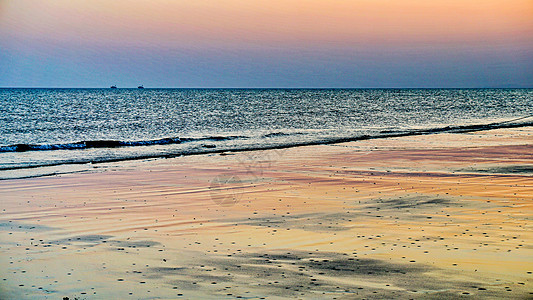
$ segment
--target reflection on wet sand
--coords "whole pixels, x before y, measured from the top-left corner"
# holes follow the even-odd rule
[[[106,171],[0,182],[0,242],[0,298],[126,298],[299,298],[458,298],[462,297],[511,298],[531,298],[533,255],[530,238],[533,199],[531,127],[512,130],[400,138],[280,150],[180,158],[105,165]]]

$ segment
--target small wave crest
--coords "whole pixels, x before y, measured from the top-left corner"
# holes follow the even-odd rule
[[[5,146],[0,146],[0,152],[16,152],[39,151],[64,150],[76,150],[94,148],[114,148],[121,147],[144,146],[158,145],[179,144],[183,142],[202,141],[222,141],[236,139],[245,139],[245,136],[209,136],[211,137],[191,138],[172,137],[152,140],[134,141],[104,140],[97,140],[83,141],[71,143],[55,144],[17,144]]]
[[[274,132],[262,135],[263,138],[270,138],[286,136],[302,135],[305,133],[299,132],[283,132],[279,131],[281,132]]]

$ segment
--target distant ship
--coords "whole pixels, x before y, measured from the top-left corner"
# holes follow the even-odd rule
[[[110,88],[112,89],[116,89],[118,87],[116,85],[112,85]]]
[[[143,89],[144,87],[145,86],[141,85],[137,87],[140,89]]]

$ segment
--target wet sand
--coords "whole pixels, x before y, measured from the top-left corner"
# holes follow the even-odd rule
[[[533,127],[459,134],[445,134],[395,138],[289,149],[208,155],[146,161],[95,165],[93,172],[57,176],[0,181],[0,299],[71,298],[127,299],[146,298],[274,299],[279,298],[351,299],[416,298],[533,298],[533,222]]]

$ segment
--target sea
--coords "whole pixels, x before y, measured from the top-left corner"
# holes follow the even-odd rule
[[[412,135],[466,132],[533,125],[533,89],[149,89],[18,89],[2,88],[0,92],[0,180],[51,175],[86,171],[96,168],[103,163],[176,157],[190,155],[283,148]]]

